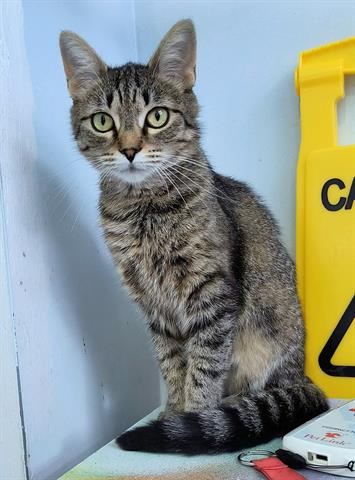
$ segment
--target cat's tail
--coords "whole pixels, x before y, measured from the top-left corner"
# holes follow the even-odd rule
[[[117,439],[118,446],[126,450],[165,453],[204,454],[212,454],[226,452],[230,452],[249,447],[268,441],[274,437],[283,435],[305,422],[328,409],[328,404],[322,392],[314,385],[307,381],[284,388],[274,388],[258,392],[252,392],[242,396],[229,397],[226,403],[215,409],[209,409],[199,412],[176,413],[162,420],[156,420],[147,425],[126,432]]]

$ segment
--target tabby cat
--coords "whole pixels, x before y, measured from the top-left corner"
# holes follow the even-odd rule
[[[108,67],[85,41],[74,33],[66,31],[61,33],[60,44],[70,94],[73,100],[71,115],[73,131],[80,151],[100,172],[100,209],[102,228],[114,261],[131,296],[145,313],[168,394],[166,409],[157,421],[124,433],[117,439],[123,449],[156,452],[181,452],[191,454],[226,452],[254,445],[285,433],[327,409],[327,403],[322,393],[304,374],[304,327],[296,292],[294,264],[281,243],[277,226],[271,214],[248,185],[214,172],[201,147],[198,119],[199,107],[194,93],[196,45],[194,25],[190,20],[181,20],[166,34],[148,65],[128,63],[120,67]]]

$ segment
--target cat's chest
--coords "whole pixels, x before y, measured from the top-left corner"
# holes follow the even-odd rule
[[[178,297],[182,297],[188,286],[190,271],[192,266],[193,258],[189,250],[182,218],[178,223],[171,219],[160,218],[152,215],[130,216],[125,219],[116,220],[103,219],[102,223],[107,243],[117,266],[125,283],[134,299],[139,302],[162,302],[173,310]]]

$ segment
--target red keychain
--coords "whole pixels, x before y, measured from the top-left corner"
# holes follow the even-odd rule
[[[264,476],[270,480],[301,480],[306,478],[286,465],[280,460],[276,457],[271,457],[252,461],[256,469],[261,472]]]
[[[305,480],[305,477],[289,467],[278,458],[277,458],[273,452],[265,450],[261,450],[257,451],[250,451],[244,452],[238,455],[238,459],[241,464],[254,467],[268,479],[271,480]],[[246,457],[267,457],[265,458],[253,459],[248,461],[244,459]]]
[[[238,455],[239,462],[243,465],[254,467],[270,480],[297,480],[306,479],[294,470],[309,468],[313,470],[321,470],[328,469],[331,471],[335,469],[347,469],[351,472],[355,472],[355,460],[350,460],[347,464],[337,465],[318,465],[307,462],[307,460],[300,455],[291,451],[283,449],[279,449],[273,452],[266,450],[256,450],[243,452]],[[245,457],[249,457],[249,460],[245,460]]]

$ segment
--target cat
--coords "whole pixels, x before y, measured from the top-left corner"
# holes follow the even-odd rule
[[[71,116],[73,131],[79,149],[100,173],[100,216],[106,242],[129,293],[145,314],[168,393],[166,409],[153,423],[126,432],[116,440],[123,449],[156,452],[179,452],[189,454],[208,454],[233,451],[258,444],[284,434],[327,409],[327,402],[322,392],[304,375],[304,327],[296,289],[294,264],[280,240],[278,227],[270,212],[248,185],[214,172],[201,147],[197,100],[192,90],[195,82],[196,38],[192,20],[181,20],[167,33],[147,65],[128,63],[120,67],[108,67],[85,41],[73,32],[61,32],[60,45],[69,91],[73,101]]]

